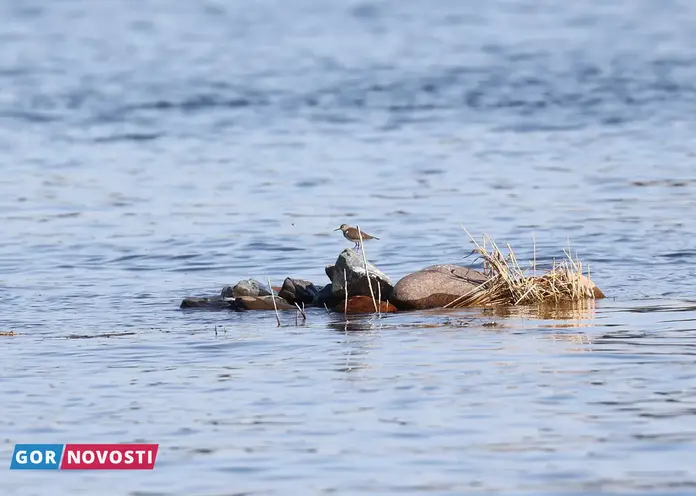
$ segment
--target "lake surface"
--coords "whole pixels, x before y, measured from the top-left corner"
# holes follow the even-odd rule
[[[0,1],[0,223],[0,330],[17,334],[0,337],[0,493],[10,495],[113,495],[460,494],[577,494],[600,493],[689,494],[696,492],[696,294],[695,290],[696,107],[696,3],[685,0],[553,1],[549,0],[399,1],[280,0],[176,2],[161,0],[20,2]],[[291,311],[279,327],[271,313],[185,312],[177,308],[183,296],[216,294],[222,286],[250,276],[279,285],[287,275],[326,284],[324,269],[348,243],[333,229],[346,221],[382,238],[366,245],[368,257],[394,280],[433,263],[472,264],[470,242],[461,227],[511,245],[521,261],[561,259],[569,241],[609,298],[581,309],[538,312],[534,309],[440,311],[345,319],[316,309],[298,326]],[[9,472],[13,443],[138,442],[161,444],[154,472]]]

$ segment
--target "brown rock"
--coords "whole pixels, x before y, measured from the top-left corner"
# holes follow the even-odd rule
[[[271,296],[242,296],[235,299],[238,308],[246,310],[273,310],[275,309],[273,301]],[[275,296],[276,304],[278,310],[283,310],[296,309],[296,306],[290,304],[280,297]]]
[[[346,313],[375,313],[375,306],[371,297],[363,296],[353,296],[348,299],[347,309]],[[381,301],[376,303],[380,313],[390,313],[398,311],[395,306],[388,302]],[[344,312],[345,308],[345,303],[336,305],[336,311],[340,312]]]
[[[486,276],[480,272],[467,268],[454,265],[437,265],[426,268],[402,278],[395,286],[392,300],[398,309],[422,309],[443,307],[457,298],[467,293],[486,280]]]

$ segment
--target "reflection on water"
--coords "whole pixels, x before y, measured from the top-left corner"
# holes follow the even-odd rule
[[[596,305],[598,300],[589,300],[580,302],[564,302],[545,304],[530,306],[512,306],[485,308],[481,312],[483,316],[500,317],[512,317],[522,319],[553,320],[554,321],[577,321],[575,322],[555,322],[548,325],[571,326],[579,327],[591,324],[595,317]]]

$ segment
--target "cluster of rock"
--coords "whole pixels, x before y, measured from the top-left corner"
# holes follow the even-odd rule
[[[389,277],[368,261],[366,269],[364,259],[354,250],[346,249],[339,256],[335,264],[326,267],[325,271],[331,283],[319,288],[306,280],[286,278],[282,286],[272,288],[252,279],[241,281],[233,286],[225,286],[219,295],[208,297],[189,297],[182,301],[181,308],[252,310],[295,310],[299,307],[316,306],[347,313],[394,312],[398,310],[424,309],[442,307],[484,282],[486,278],[481,272],[454,265],[438,265],[429,267],[404,277],[393,286]]]

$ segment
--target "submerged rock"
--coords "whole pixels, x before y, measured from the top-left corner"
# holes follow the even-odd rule
[[[286,278],[278,294],[282,298],[291,303],[306,304],[311,304],[315,299],[319,291],[316,288],[313,283],[305,280]]]
[[[329,271],[327,266],[327,275],[330,271],[332,275],[332,288],[334,296],[340,299],[344,297],[345,293],[345,280],[347,279],[348,292],[349,298],[352,296],[371,296],[366,272],[362,256],[355,251],[350,249],[346,249],[339,256],[333,270]],[[381,297],[382,300],[387,300],[391,297],[393,290],[393,286],[389,277],[368,261],[367,267],[375,298]]]
[[[443,307],[457,298],[467,293],[488,279],[483,273],[467,268],[454,265],[435,265],[406,276],[399,281],[394,288],[392,300],[398,309],[422,309]]]
[[[271,296],[271,291],[267,286],[254,279],[241,280],[233,287],[226,286],[222,291],[222,297],[261,296]]]
[[[354,296],[349,298],[347,304],[347,311],[345,303],[339,303],[334,309],[339,312],[345,312],[350,314],[359,313],[375,313],[375,302],[373,302],[372,298],[368,296]],[[381,301],[376,302],[379,312],[384,313],[389,313],[396,312],[397,308],[389,302]]]
[[[197,309],[220,310],[232,310],[236,309],[236,304],[234,300],[226,299],[220,296],[213,296],[211,297],[190,297],[184,298],[180,305],[180,309]]]
[[[274,308],[273,297],[269,296],[242,296],[235,299],[235,302],[239,310],[269,310],[273,311],[277,307],[278,310],[283,310],[296,309],[296,306],[290,304],[282,298],[275,296],[275,306]]]

